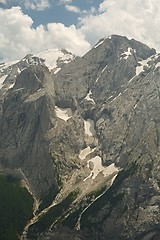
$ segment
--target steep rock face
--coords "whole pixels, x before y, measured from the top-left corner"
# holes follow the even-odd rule
[[[48,141],[45,135],[49,129],[55,125],[55,120],[54,105],[54,92],[53,81],[49,72],[46,67],[32,66],[31,68],[23,71],[18,77],[15,86],[10,90],[5,98],[3,105],[2,116],[0,120],[1,137],[0,140],[0,161],[2,168],[10,168],[20,172],[25,175],[38,198],[41,196],[51,188],[56,192],[58,188],[58,184],[57,183],[58,179],[52,159],[49,153]]]
[[[85,55],[82,59],[77,59],[64,68],[56,75],[55,84],[56,101],[62,106],[67,107],[77,108],[85,119],[89,118],[93,120],[98,140],[98,149],[104,166],[114,163],[122,169],[118,175],[110,189],[95,201],[83,212],[80,222],[80,228],[82,232],[77,233],[77,239],[80,234],[82,239],[93,239],[97,240],[108,239],[155,239],[159,236],[160,224],[160,192],[159,179],[160,175],[159,162],[160,157],[159,140],[160,119],[159,118],[159,90],[160,86],[159,79],[159,63],[160,57],[154,50],[134,40],[129,40],[125,37],[113,36],[108,38],[100,40],[90,52]],[[64,225],[68,226],[68,221],[71,221],[75,217],[79,210],[75,210],[75,212]],[[48,238],[52,240],[52,233],[48,234]],[[72,222],[71,226],[77,227]],[[61,237],[61,229],[58,235]],[[53,234],[56,238],[56,232]]]
[[[155,50],[149,48],[145,45],[134,40],[129,41],[126,37],[122,37],[114,35],[113,36],[105,39],[100,40],[100,42],[96,44],[94,48],[87,53],[83,58],[76,59],[63,68],[57,76],[57,81],[55,78],[55,86],[58,100],[66,102],[70,99],[75,102],[80,101],[89,93],[93,94],[93,99],[97,102],[104,103],[102,102],[111,96],[110,92],[115,96],[119,93],[121,88],[136,74],[136,68],[139,64],[139,62],[150,57],[155,54]]]
[[[31,54],[27,54],[23,59],[11,62],[5,63],[0,63],[0,84],[1,82],[0,88],[0,92],[1,94],[5,92],[8,89],[12,88],[15,82],[17,76],[25,69],[32,65],[43,65],[44,67],[44,59],[36,57]]]
[[[6,91],[14,86],[16,79],[16,78],[23,70],[28,68],[30,66],[34,65],[47,66],[52,73],[52,74],[56,74],[64,65],[72,61],[75,57],[75,55],[68,51],[64,49],[48,49],[48,50],[38,53],[35,55],[31,54],[27,54],[25,57],[20,60],[12,61],[13,62],[0,63],[0,95],[4,95]]]
[[[68,51],[64,49],[49,49],[47,50],[39,53],[35,55],[31,54],[26,55],[25,57],[20,60],[12,61],[13,62],[0,63],[0,114],[1,116],[1,111],[3,99],[5,96],[6,92],[10,89],[12,89],[16,81],[17,76],[24,70],[33,65],[46,66],[48,67],[52,74],[56,74],[62,67],[70,62],[74,59],[75,59],[75,55]]]
[[[51,75],[47,68],[40,66],[34,66],[24,71],[19,75],[13,88],[9,90],[4,100],[0,122],[1,137],[0,142],[0,161],[2,168],[9,168],[21,172],[29,182],[37,197],[48,202],[42,204],[49,207],[41,211],[43,206],[26,227],[22,239],[66,239],[120,240],[150,240],[156,239],[160,234],[160,170],[159,166],[160,154],[160,131],[159,106],[160,72],[159,68],[160,55],[142,43],[119,36],[114,35],[99,41],[83,58],[77,58],[63,67],[55,76]]]

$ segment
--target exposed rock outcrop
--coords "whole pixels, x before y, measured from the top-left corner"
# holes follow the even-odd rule
[[[114,35],[107,38],[101,39],[84,57],[75,59],[63,67],[54,77],[45,66],[32,66],[19,75],[13,88],[8,91],[2,104],[2,115],[0,119],[0,164],[3,169],[9,168],[22,173],[27,179],[36,197],[42,201],[39,211],[28,228],[23,239],[66,239],[84,240],[88,239],[99,240],[149,240],[157,239],[160,235],[160,118],[159,110],[160,100],[160,55],[154,50],[139,42],[122,37]]]
[[[31,68],[23,71],[17,78],[16,84],[7,94],[4,100],[2,112],[2,116],[0,120],[0,162],[2,168],[11,168],[22,172],[28,180],[32,187],[35,194],[38,198],[52,189],[56,194],[59,185],[57,184],[58,178],[52,158],[49,152],[49,143],[46,135],[47,131],[55,125],[54,100],[54,92],[53,81],[47,67],[33,66]]]

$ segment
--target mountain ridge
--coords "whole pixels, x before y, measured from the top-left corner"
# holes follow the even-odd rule
[[[1,137],[0,141],[0,164],[4,171],[9,168],[13,171],[20,169],[27,179],[31,191],[39,204],[36,214],[26,227],[21,239],[74,239],[113,240],[156,239],[159,233],[160,226],[159,211],[160,191],[159,181],[160,177],[159,166],[159,107],[159,69],[160,55],[154,50],[135,40],[129,40],[125,37],[114,35],[107,38],[102,39],[87,53],[81,58],[76,58],[62,67],[56,74],[52,74],[43,64],[31,66],[18,75],[15,85],[6,92],[3,96],[0,124]]]

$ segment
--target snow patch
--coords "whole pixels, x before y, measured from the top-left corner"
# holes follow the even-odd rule
[[[139,75],[143,70],[144,72],[144,67],[147,66],[145,67],[149,67],[149,63],[148,65],[149,61],[151,61],[153,57],[152,55],[151,57],[150,57],[145,60],[144,60],[137,62],[141,65],[139,66],[137,66],[136,69],[136,75]]]
[[[90,175],[86,178],[84,180],[85,182],[88,178],[92,177],[92,179],[95,179],[98,175],[101,172],[104,176],[105,177],[110,175],[114,173],[115,171],[115,173],[119,172],[119,170],[115,165],[114,163],[106,167],[102,166],[102,160],[100,156],[95,156],[94,158],[90,159],[87,163],[87,167],[90,168],[90,163],[94,164],[93,165],[93,169],[91,171]]]
[[[107,64],[102,70],[101,74],[98,76],[95,82],[96,83],[97,83],[99,79],[102,75],[104,71],[105,71],[108,66]]]
[[[111,94],[110,98],[109,96],[107,100],[111,99],[113,97]]]
[[[122,93],[119,93],[111,102],[115,101],[119,96],[121,96]]]
[[[139,103],[136,103],[133,108],[136,109],[136,108],[138,104]]]
[[[145,60],[140,61],[138,62],[142,64],[140,65],[147,66],[148,68],[149,64],[148,65],[149,61],[153,60],[152,59],[152,56],[150,57]]]
[[[137,66],[136,69],[136,75],[139,75],[143,70],[143,65],[139,66]]]
[[[42,82],[39,77],[35,74],[34,73],[35,78],[39,81],[38,82],[42,83]]]
[[[159,62],[155,65],[155,69],[159,67],[160,67],[160,62]]]
[[[104,168],[103,173],[104,176],[106,176],[110,175],[115,172],[119,172],[119,168],[114,165],[116,164],[113,163],[107,167],[102,167]]]
[[[61,69],[62,68],[57,68],[54,72],[54,74],[58,73]]]
[[[125,52],[121,54],[121,57],[123,57],[123,59],[127,60],[129,56],[131,56],[132,54],[131,52],[132,51],[132,48],[128,47],[128,50]],[[123,56],[124,56],[124,57]]]
[[[68,63],[74,59],[75,57],[76,56],[70,53],[65,50],[55,49],[48,49],[45,51],[41,52],[37,54],[36,55],[36,56],[45,60],[45,63],[47,67],[51,70],[51,69],[56,68],[57,68],[57,60],[62,62],[63,63]],[[58,70],[56,69],[56,74]]]
[[[92,149],[88,146],[88,147],[80,151],[79,158],[82,160],[84,160],[86,157],[88,155],[94,151],[95,149],[96,148]]]
[[[89,136],[95,136],[96,132],[94,128],[94,121],[90,119],[89,119],[85,121],[84,120],[84,124],[85,134]]]
[[[95,101],[89,96],[93,94],[92,93],[91,89],[84,99],[88,100],[86,101],[92,101],[95,105]]]
[[[41,88],[36,91],[39,92],[43,89]]]
[[[21,71],[18,67],[18,72],[20,75]]]
[[[97,78],[95,82],[96,84],[101,76],[101,73]]]
[[[103,73],[106,69],[108,66],[107,64],[103,69],[102,72]]]
[[[5,76],[0,77],[0,90],[2,88],[3,84],[3,83],[5,80],[7,76],[8,75],[3,75]]]
[[[61,119],[65,121],[66,121],[72,117],[72,112],[70,108],[65,108],[67,109],[57,107],[56,105],[55,108],[56,116]]]
[[[10,85],[8,89],[10,89],[14,87],[15,83],[14,83]]]
[[[135,77],[137,74],[133,76],[129,81],[129,83],[132,82],[132,81]]]
[[[103,45],[103,43],[105,40],[105,38],[101,39],[94,47],[95,48],[99,47],[102,43]]]

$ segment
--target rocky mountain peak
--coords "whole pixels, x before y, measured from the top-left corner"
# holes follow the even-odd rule
[[[19,233],[24,240],[41,239],[55,239],[62,240],[66,239],[119,240],[151,240],[159,236],[160,228],[160,216],[159,212],[160,194],[160,170],[159,166],[160,154],[160,116],[159,111],[160,95],[160,55],[146,45],[135,40],[115,35],[102,39],[87,53],[82,57],[77,57],[63,65],[64,55],[71,57],[69,53],[63,50],[54,51],[47,49],[44,56],[60,56],[49,63],[60,64],[56,74],[42,64],[35,64],[25,69],[17,76],[15,85],[1,96],[0,135],[0,165],[4,172],[9,169],[24,180],[34,200],[33,213],[34,215],[24,227],[24,231]]]
[[[44,59],[45,64],[52,72],[52,73],[56,74],[65,64],[67,64],[72,61],[75,57],[75,55],[70,52],[69,52],[65,49],[48,49],[44,51],[37,54],[35,55],[38,56],[40,58]]]
[[[32,65],[32,66],[26,69],[19,74],[16,80],[16,82],[13,88],[13,90],[23,89],[30,94],[35,92],[38,91],[42,90],[42,88],[50,88],[54,93],[53,80],[50,75],[50,73],[47,67],[45,66],[36,65]]]
[[[120,93],[121,88],[129,82],[133,77],[138,75],[143,72],[143,66],[150,67],[146,64],[151,60],[151,56],[156,59],[158,55],[156,57],[156,51],[141,43],[135,40],[130,40],[125,37],[114,35],[109,37],[101,39],[92,49],[81,58],[77,58],[66,66],[62,70],[55,78],[55,82],[57,94],[57,102],[64,102],[70,104],[70,99],[75,99],[82,102],[82,99],[87,99],[89,95],[94,101],[98,101],[102,103],[104,99],[107,100],[111,95],[111,91],[113,98]],[[78,78],[76,75],[77,70],[79,73]],[[67,91],[68,88],[73,90],[70,92]],[[79,89],[78,86],[82,86]],[[63,88],[63,94],[61,93]],[[64,78],[64,74],[65,76],[65,81]]]
[[[84,57],[87,61],[91,61],[95,63],[101,63],[102,68],[104,64],[109,63],[115,65],[119,61],[123,59],[126,60],[138,60],[136,61],[144,60],[156,54],[156,53],[155,49],[151,49],[147,46],[133,39],[130,40],[126,37],[115,35],[114,35],[104,38],[97,42],[97,43]]]
[[[56,74],[65,64],[67,64],[72,61],[75,57],[75,55],[68,51],[64,49],[48,49],[44,51],[36,54],[36,55],[31,54],[27,54],[25,57],[20,60],[10,62],[6,63],[0,63],[0,92],[3,94],[9,89],[13,87],[17,76],[24,70],[33,65],[46,66],[47,66],[52,73],[52,74]]]

